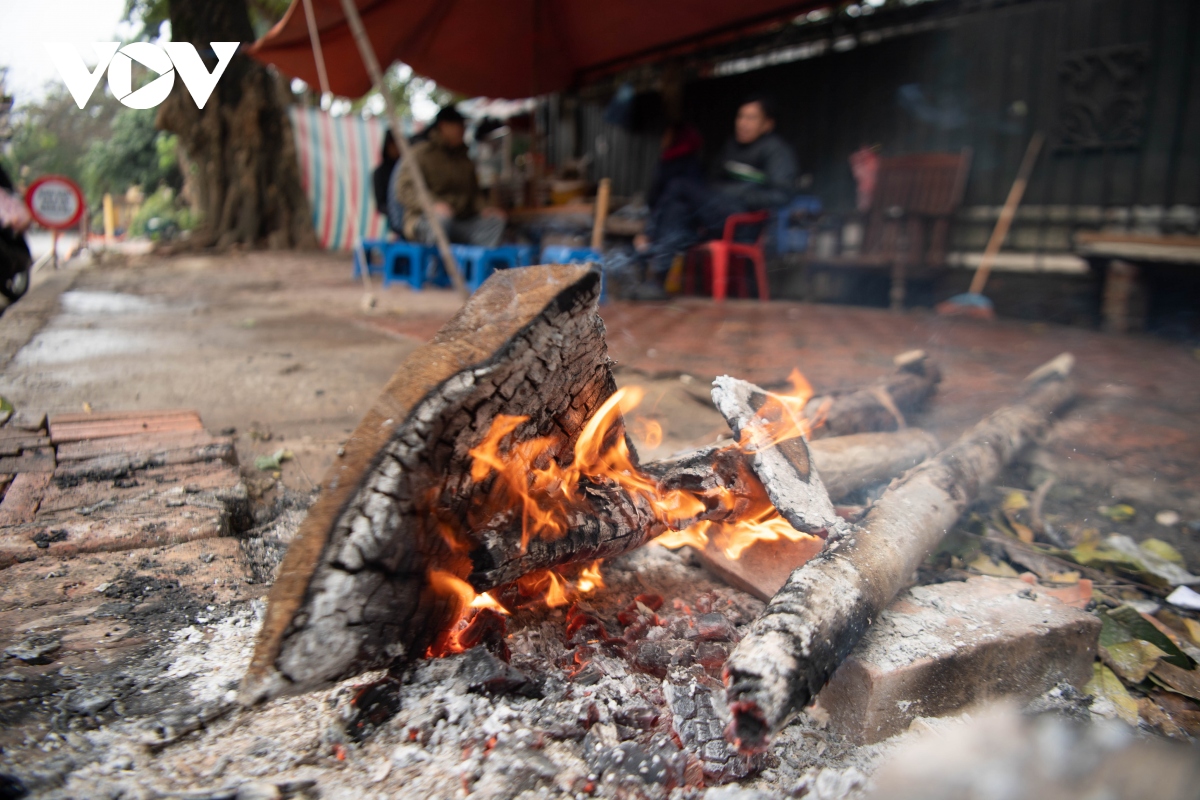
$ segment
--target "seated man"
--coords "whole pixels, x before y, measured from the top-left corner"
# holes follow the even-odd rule
[[[735,135],[724,147],[715,165],[711,184],[689,176],[674,179],[663,190],[645,238],[639,241],[640,258],[650,266],[648,280],[635,290],[635,297],[650,299],[663,296],[662,286],[674,256],[699,242],[721,237],[725,220],[730,214],[776,208],[786,204],[793,194],[797,171],[793,150],[774,132],[775,112],[773,103],[763,95],[749,97],[740,107],[735,122]]]
[[[449,239],[453,243],[492,247],[500,243],[506,224],[504,214],[498,209],[484,207],[476,176],[475,166],[469,157],[464,141],[465,129],[464,118],[452,105],[439,110],[426,140],[412,148],[410,156],[421,169],[437,214]],[[427,244],[434,244],[433,231],[423,213],[411,171],[397,166],[396,198],[404,208],[403,233],[407,239]]]

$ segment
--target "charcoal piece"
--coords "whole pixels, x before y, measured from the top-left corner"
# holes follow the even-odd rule
[[[401,709],[401,683],[391,677],[354,688],[355,692],[350,704],[353,711],[345,726],[348,735],[355,741],[360,741],[377,728],[392,718]]]
[[[460,657],[457,676],[460,680],[464,681],[470,691],[491,694],[515,693],[530,696],[539,696],[529,676],[498,658],[481,645],[467,651]]]
[[[647,673],[661,678],[666,676],[670,668],[672,655],[665,641],[643,641],[638,643],[634,649],[631,661],[635,668]]]
[[[725,723],[717,709],[722,699],[716,687],[703,684],[691,674],[680,671],[673,673],[663,684],[664,695],[671,711],[673,727],[685,750],[698,759],[706,778],[719,782],[746,777],[756,765],[751,759],[739,754],[724,736]],[[710,684],[716,683],[707,677],[702,678]]]
[[[614,720],[618,723],[638,730],[650,730],[656,725],[659,719],[659,711],[647,706],[634,706],[636,707],[622,708],[614,713]]]
[[[489,608],[484,608],[477,611],[467,626],[458,636],[459,647],[470,649],[481,645],[502,661],[509,662],[511,655],[506,639],[506,624],[504,616]]]
[[[631,776],[646,784],[657,784],[669,789],[682,785],[686,758],[670,738],[662,734],[655,735],[645,745],[632,741],[625,741],[614,747],[607,746],[602,737],[592,731],[584,738],[583,747],[585,759],[596,775],[603,781],[616,780]]]
[[[704,668],[709,674],[719,675],[733,645],[727,642],[702,642],[697,647],[695,653],[695,662]]]
[[[712,612],[698,616],[696,626],[698,637],[701,641],[714,642],[724,642],[735,641],[737,637],[736,629],[730,620],[719,612]]]

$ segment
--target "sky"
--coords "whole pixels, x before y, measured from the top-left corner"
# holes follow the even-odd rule
[[[0,0],[0,67],[7,67],[6,87],[18,106],[44,97],[47,84],[61,80],[43,45],[49,41],[76,42],[85,62],[91,67],[95,65],[95,56],[89,43],[97,41],[130,41],[135,33],[134,27],[122,21],[126,0]],[[423,120],[431,118],[438,108],[426,95],[418,95],[413,102],[414,116]],[[345,113],[349,102],[335,103],[334,113]],[[381,109],[373,109],[373,113],[380,113]]]
[[[127,40],[133,36],[133,28],[121,22],[126,0],[0,0],[0,66],[8,67],[6,86],[18,105],[41,98],[48,82],[61,80],[42,44],[48,41],[64,41],[81,43],[80,51],[89,66],[95,64],[95,57],[86,42]]]

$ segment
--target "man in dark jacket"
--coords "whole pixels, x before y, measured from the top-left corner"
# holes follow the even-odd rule
[[[412,148],[410,156],[420,168],[433,202],[434,208],[451,242],[488,247],[499,245],[506,223],[503,212],[495,208],[485,207],[477,179],[475,167],[469,156],[464,140],[465,126],[463,117],[452,105],[439,110],[427,140]],[[418,200],[416,186],[409,169],[398,168],[396,196],[404,208],[403,233],[408,240],[430,244],[434,242],[432,230]]]
[[[634,297],[650,299],[663,296],[662,286],[674,256],[699,242],[721,237],[726,216],[736,213],[777,208],[787,203],[793,194],[797,171],[795,156],[791,148],[775,132],[775,108],[768,97],[757,95],[747,99],[739,108],[735,124],[735,135],[723,148],[714,166],[710,184],[688,175],[672,181],[664,189],[656,207],[652,225],[641,243],[641,257],[650,267],[647,281],[635,289]]]

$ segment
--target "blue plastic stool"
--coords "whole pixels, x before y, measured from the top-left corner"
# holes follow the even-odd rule
[[[573,247],[566,245],[547,245],[541,251],[541,264],[582,264],[593,263],[599,265],[603,264],[603,255],[595,250],[588,248]],[[605,272],[601,268],[601,291],[598,302],[602,304],[607,303],[606,278]]]
[[[547,245],[542,249],[541,258],[541,264],[568,264],[601,263],[602,255],[598,252],[590,248],[573,247],[566,245]]]
[[[776,230],[774,240],[774,250],[778,254],[807,252],[808,247],[809,231],[805,228],[792,228],[791,223],[793,214],[802,212],[814,217],[819,216],[823,209],[821,201],[817,196],[802,195],[794,198],[791,202],[775,211]]]
[[[467,245],[451,245],[451,250],[463,274],[464,280],[470,292],[474,293],[495,270],[527,266],[532,262],[533,248],[528,245],[504,245],[491,248]],[[452,285],[441,259],[437,257],[437,266],[433,283],[440,286],[447,287]]]
[[[354,252],[354,278],[359,279],[362,274],[362,266],[360,262],[360,254],[366,254],[367,267],[371,275],[382,271],[384,288],[396,282],[406,283],[414,290],[421,290],[426,277],[426,272],[435,252],[435,248],[415,243],[402,241],[390,242],[383,240],[363,240],[361,249],[356,248]],[[371,263],[371,254],[377,251],[382,255],[382,269],[376,268]]]

